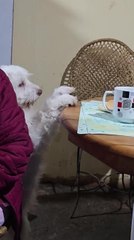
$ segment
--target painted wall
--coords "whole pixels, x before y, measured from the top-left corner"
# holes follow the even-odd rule
[[[13,12],[13,0],[0,0],[0,65],[5,64],[11,64],[12,52],[12,28],[13,20],[12,22]]]
[[[125,1],[127,0],[48,0],[14,0],[14,25],[13,58],[13,63],[24,66],[34,73],[33,81],[37,82],[44,90],[44,95],[46,96],[50,94],[55,87],[59,86],[64,69],[80,48],[85,44],[93,40],[104,37],[109,37],[118,39],[124,42],[134,49],[134,33],[133,29],[134,17],[133,11],[134,7],[134,0]],[[67,133],[62,128],[52,145],[48,154],[44,156],[46,163],[45,172],[51,176],[56,177],[64,177],[68,178],[75,175],[76,167],[76,147],[67,141]],[[85,169],[89,169],[94,172],[104,173],[108,168],[98,161],[92,158],[89,160],[89,155],[84,154],[85,161],[83,161],[84,167]],[[40,102],[42,102],[44,97],[42,97]]]

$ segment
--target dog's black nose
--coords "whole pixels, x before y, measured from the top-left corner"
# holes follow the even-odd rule
[[[37,95],[39,95],[39,97],[42,93],[42,90],[40,89],[38,90],[37,91]]]

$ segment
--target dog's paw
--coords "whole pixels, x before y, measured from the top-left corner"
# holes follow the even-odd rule
[[[72,87],[62,86],[54,90],[53,94],[46,100],[43,108],[43,112],[53,112],[53,113],[57,111],[57,117],[58,115],[65,107],[70,106],[76,105],[78,101],[76,96],[71,95],[71,94],[75,89]]]
[[[55,100],[55,104],[57,109],[63,108],[68,106],[72,106],[77,104],[77,97],[73,96],[69,94],[65,94],[58,96]]]
[[[75,88],[73,87],[63,86],[59,86],[61,87],[56,88],[53,93],[52,96],[55,97],[59,95],[68,94],[70,94],[74,92],[75,90]]]

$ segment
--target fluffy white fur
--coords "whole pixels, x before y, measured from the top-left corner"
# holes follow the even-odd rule
[[[27,70],[19,66],[14,65],[4,66],[6,65],[0,67],[8,76],[12,84],[16,94],[18,104],[23,110],[25,115],[25,119],[28,126],[29,132],[35,149],[35,153],[31,156],[31,160],[27,171],[24,180],[24,197],[25,197],[23,205],[23,218],[24,228],[23,235],[22,239],[28,239],[27,231],[26,230],[28,223],[27,217],[27,213],[31,205],[34,201],[35,193],[41,174],[41,168],[42,170],[41,163],[41,159],[40,154],[42,150],[44,151],[53,136],[55,131],[58,118],[61,112],[65,107],[69,105],[73,105],[77,103],[77,98],[70,94],[74,91],[73,87],[62,86],[57,88],[53,91],[52,95],[45,100],[43,106],[39,111],[35,111],[33,106],[35,102],[39,97],[42,93],[41,88],[37,85],[32,83],[29,79],[31,75]]]

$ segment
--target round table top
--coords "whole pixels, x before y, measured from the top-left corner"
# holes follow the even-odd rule
[[[80,104],[76,105],[78,106],[69,107],[65,108],[62,113],[60,117],[62,124],[68,131],[68,137],[71,142],[80,147],[87,152],[96,157],[103,162],[114,169],[122,173],[132,174],[133,176],[134,172],[134,137],[122,136],[113,135],[85,134],[77,134],[78,121],[79,117],[80,108]]]

